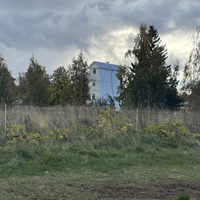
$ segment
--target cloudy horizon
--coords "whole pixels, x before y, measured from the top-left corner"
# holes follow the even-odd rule
[[[125,59],[124,55],[127,50],[133,48],[134,44],[134,37],[139,33],[139,27],[141,23],[147,23],[148,26],[153,25],[157,30],[162,40],[162,44],[165,44],[168,51],[168,55],[167,64],[173,65],[178,61],[182,70],[187,60],[192,49],[192,44],[190,40],[191,34],[200,23],[200,13],[199,15],[200,3],[198,0],[179,0],[175,1],[169,0],[164,1],[156,0],[78,0],[71,1],[69,0],[37,0],[33,1],[21,0],[5,0],[7,1],[0,0],[0,53],[4,58],[12,75],[16,78],[19,72],[26,72],[29,66],[30,59],[33,54],[40,65],[44,66],[50,75],[53,71],[60,66],[68,67],[71,63],[72,57],[77,57],[81,50],[87,59],[89,66],[93,61],[108,62],[119,65],[130,64],[131,59]]]

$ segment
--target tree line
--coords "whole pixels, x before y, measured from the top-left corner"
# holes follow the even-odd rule
[[[164,46],[157,30],[154,26],[147,26],[147,24],[140,24],[139,31],[133,42],[133,49],[129,50],[125,53],[125,58],[129,57],[133,58],[133,62],[128,66],[119,66],[117,77],[120,81],[118,88],[118,96],[114,98],[119,102],[120,106],[129,107],[135,107],[139,106],[148,107],[158,107],[174,109],[180,107],[183,101],[188,101],[191,106],[195,107],[200,104],[200,100],[199,96],[200,92],[200,80],[199,76],[200,70],[199,66],[200,62],[199,48],[200,48],[198,38],[200,30],[198,26],[193,40],[195,45],[185,66],[184,73],[184,77],[182,81],[182,96],[178,91],[177,87],[179,83],[178,77],[179,75],[179,63],[173,66],[165,64],[168,56],[165,44]],[[51,75],[47,74],[45,67],[41,66],[32,55],[29,66],[26,72],[19,73],[17,81],[13,78],[2,56],[0,56],[0,104],[11,104],[18,99],[23,100],[23,105],[44,106],[53,106],[69,104],[78,106],[87,105],[90,100],[89,76],[88,65],[81,51],[77,58],[73,57],[71,65],[67,69],[62,66],[58,67]]]
[[[47,74],[45,67],[41,66],[33,56],[31,57],[29,66],[26,73],[19,73],[18,82],[16,86],[15,80],[11,75],[5,63],[3,58],[1,56],[0,63],[0,104],[12,104],[15,100],[20,99],[22,100],[24,105],[40,106],[61,105],[70,104],[79,106],[84,105],[90,100],[89,75],[88,66],[86,62],[82,52],[78,56],[78,58],[73,58],[72,63],[67,70],[62,66],[58,67],[53,73],[52,75]]]

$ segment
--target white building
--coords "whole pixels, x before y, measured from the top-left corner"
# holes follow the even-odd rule
[[[90,87],[91,99],[104,98],[109,98],[105,95],[109,94],[111,97],[117,96],[117,87],[119,86],[120,82],[117,78],[116,75],[118,68],[118,66],[113,64],[109,64],[109,62],[105,63],[95,61],[89,66],[90,74]],[[116,101],[115,104],[118,108],[119,106],[117,102]]]

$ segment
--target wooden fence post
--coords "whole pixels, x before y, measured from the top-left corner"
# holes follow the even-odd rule
[[[6,134],[7,129],[6,131],[7,128],[7,116],[6,118],[7,112],[7,105],[5,103],[5,136]]]
[[[137,108],[136,121],[136,131],[138,131],[138,108]]]

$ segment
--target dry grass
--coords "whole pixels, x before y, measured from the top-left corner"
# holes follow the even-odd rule
[[[7,125],[8,129],[12,124],[21,124],[27,127],[31,126],[41,130],[51,130],[56,128],[62,130],[73,127],[76,122],[80,122],[85,123],[92,122],[90,123],[98,122],[100,113],[103,108],[99,107],[76,107],[72,106],[58,107],[44,107],[18,106],[9,106],[7,109]],[[142,109],[142,108],[138,110],[138,122],[137,127],[142,128],[146,127],[151,124],[156,123],[161,123],[167,118],[173,121],[183,121],[186,128],[191,132],[195,133],[199,133],[200,123],[200,113],[180,111],[163,110],[155,109]],[[121,110],[115,113],[120,113],[123,117],[125,122],[132,123],[136,128],[137,116],[137,109],[132,109],[130,110]],[[5,110],[4,106],[0,106],[0,126],[2,130],[5,126]]]
[[[63,130],[67,128],[73,127],[75,123],[79,121],[83,121],[87,122],[87,120],[91,121],[95,122],[94,121],[98,120],[98,117],[102,109],[98,108],[86,107],[75,107],[71,106],[59,107],[43,107],[45,108],[26,106],[14,106],[12,107],[8,107],[7,110],[7,127],[9,127],[14,124],[21,124],[27,126],[33,125],[31,126],[36,127],[38,128],[36,129],[47,130],[51,130],[56,128],[59,129],[63,129]],[[4,107],[1,107],[0,112],[0,127],[4,127],[5,112]]]

